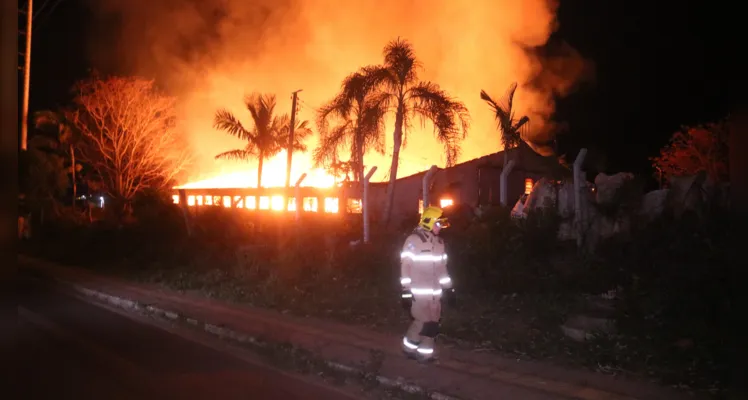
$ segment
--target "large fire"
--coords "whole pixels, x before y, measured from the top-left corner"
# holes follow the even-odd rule
[[[514,102],[517,113],[530,115],[533,130],[541,130],[553,110],[553,95],[565,93],[585,66],[580,57],[570,48],[553,60],[543,59],[525,49],[545,45],[555,25],[556,0],[474,0],[469,2],[422,0],[174,0],[159,2],[140,0],[99,0],[92,3],[95,10],[105,16],[98,21],[122,20],[119,46],[112,46],[111,34],[102,36],[93,58],[99,69],[150,76],[178,99],[180,119],[195,151],[196,161],[184,187],[256,187],[256,163],[215,161],[215,154],[242,147],[242,142],[212,128],[215,110],[225,106],[248,127],[252,122],[242,104],[244,95],[253,92],[274,94],[278,97],[277,115],[291,112],[291,92],[301,89],[298,118],[315,122],[315,109],[336,95],[343,78],[363,66],[382,63],[382,49],[387,42],[399,36],[410,40],[424,68],[419,75],[422,80],[436,82],[447,92],[466,104],[472,115],[472,128],[462,147],[461,162],[500,150],[495,120],[488,107],[478,97],[482,88],[499,99],[511,82],[521,83]],[[444,166],[445,159],[442,147],[434,138],[431,126],[414,121],[401,154],[398,176],[404,176],[427,169],[432,164]],[[303,173],[308,173],[304,186],[331,186],[335,179],[311,164],[311,151],[317,146],[316,136],[307,141],[310,152],[293,154],[292,183]],[[383,181],[388,175],[392,149],[392,121],[387,126],[386,154],[366,154],[365,165],[379,167],[372,181]],[[285,182],[286,158],[283,152],[266,161],[262,186],[283,186]],[[534,87],[521,86],[532,79]]]
[[[243,170],[219,172],[213,177],[187,183],[178,187],[185,189],[221,188],[234,188],[257,187],[257,168],[247,168]],[[308,187],[332,187],[337,179],[321,168],[302,168],[310,165],[309,160],[304,153],[295,153],[291,177],[292,186],[303,173],[307,174],[299,186]],[[262,187],[281,187],[285,185],[287,154],[285,150],[277,155],[265,161],[263,168]]]

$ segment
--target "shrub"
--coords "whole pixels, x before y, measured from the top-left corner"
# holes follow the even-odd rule
[[[508,209],[496,207],[484,211],[477,221],[462,231],[444,231],[452,262],[450,267],[455,275],[472,287],[490,291],[511,292],[530,290],[534,291],[547,286],[544,282],[554,275],[555,271],[549,260],[556,254],[558,246],[556,237],[560,220],[553,214],[543,210],[530,214],[526,220],[514,220],[510,217]]]

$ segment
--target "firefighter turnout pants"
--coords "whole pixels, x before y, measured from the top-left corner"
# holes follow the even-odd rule
[[[421,296],[415,295],[411,307],[411,315],[413,319],[403,339],[403,349],[406,353],[414,355],[421,359],[431,359],[434,355],[435,338],[439,333],[439,323],[441,316],[441,301],[440,296]]]

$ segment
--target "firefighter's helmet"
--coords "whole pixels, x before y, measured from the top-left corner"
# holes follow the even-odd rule
[[[438,224],[441,228],[445,228],[449,226],[449,224],[446,218],[442,218],[443,211],[441,208],[430,206],[424,210],[418,225],[429,231],[433,229],[434,225]]]

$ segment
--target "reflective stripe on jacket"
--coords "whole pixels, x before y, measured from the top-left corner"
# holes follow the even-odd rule
[[[443,288],[451,288],[452,283],[446,267],[448,258],[443,241],[440,237],[418,226],[406,239],[401,252],[401,285],[410,289],[414,296],[440,296]]]

